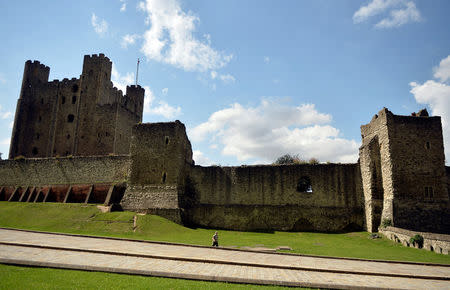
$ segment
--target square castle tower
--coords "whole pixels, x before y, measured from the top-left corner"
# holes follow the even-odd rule
[[[26,61],[25,66],[21,91],[17,104],[14,124],[9,154],[10,159],[20,156],[35,158],[73,155],[74,156],[86,156],[129,153],[132,126],[142,121],[144,94],[144,89],[138,85],[127,86],[125,95],[112,84],[111,79],[112,62],[102,54],[84,55],[83,69],[80,78],[65,79],[48,82],[50,68],[36,61]]]

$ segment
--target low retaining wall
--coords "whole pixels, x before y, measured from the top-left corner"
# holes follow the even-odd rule
[[[406,246],[410,247],[414,247],[418,248],[418,245],[414,245],[410,244],[410,239],[417,234],[423,236],[424,240],[423,248],[427,250],[442,254],[449,254],[450,246],[450,235],[439,234],[424,232],[420,232],[412,231],[394,227],[388,227],[384,228],[379,228],[379,232],[388,238],[394,241],[401,243]]]

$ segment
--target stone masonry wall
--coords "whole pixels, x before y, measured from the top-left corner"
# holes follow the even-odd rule
[[[308,231],[336,231],[362,229],[364,224],[363,202],[360,176],[358,164],[320,164],[316,165],[252,166],[230,167],[206,167],[196,166],[192,168],[185,194],[185,210],[191,223],[205,227],[222,228],[238,230],[285,230]],[[312,192],[298,192],[299,181],[305,178],[309,178],[312,186]]]
[[[10,160],[0,160],[0,186],[42,186],[64,184],[89,184],[104,183],[115,184],[126,182],[128,173],[130,166],[130,160],[129,156],[105,156],[101,157],[84,157],[62,158],[46,158],[32,159]]]
[[[388,114],[392,114],[386,109],[384,109],[374,116],[369,124],[361,126],[362,144],[360,151],[360,163],[364,197],[366,226],[369,232],[377,231],[379,225],[380,225],[382,217],[388,219],[392,219],[392,206],[394,195],[393,165],[389,148],[389,138],[387,124]]]
[[[447,179],[444,163],[444,154],[441,122],[440,117],[429,117],[426,111],[412,116],[396,116],[384,107],[372,120],[368,125],[360,126],[363,140],[360,150],[360,160],[365,202],[367,227],[369,231],[377,231],[378,227],[383,219],[390,220],[394,226],[414,230],[446,233],[450,233],[450,216]]]
[[[157,213],[173,220],[181,223],[180,198],[184,191],[184,185],[188,168],[192,163],[192,154],[191,145],[187,137],[185,127],[180,121],[161,123],[140,124],[133,126],[133,130],[130,150],[131,158],[131,168],[129,181],[129,185],[121,202],[121,206],[126,210],[130,210],[151,213]]]
[[[75,155],[80,156],[88,156],[114,154],[129,154],[129,149],[132,125],[142,121],[144,89],[139,86],[128,86],[126,95],[112,85],[111,78],[112,62],[102,54],[98,55],[88,55],[84,56],[83,70],[80,78],[65,79],[48,82],[50,68],[36,61],[27,61],[25,64],[22,87],[17,105],[9,156],[10,160],[19,155],[32,158]]]
[[[421,235],[424,239],[423,249],[436,252],[442,254],[449,254],[450,248],[450,237],[449,235],[424,232],[419,232],[407,230],[401,228],[393,227],[388,227],[384,228],[380,228],[380,232],[388,238],[394,241],[401,243],[405,246],[410,247],[414,247],[418,248],[419,247],[416,243],[415,245],[410,243],[410,239],[416,235]]]

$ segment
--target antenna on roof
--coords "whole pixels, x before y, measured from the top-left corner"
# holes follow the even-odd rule
[[[136,79],[136,87],[138,84],[138,79],[139,65],[140,61],[138,57],[137,64]]]

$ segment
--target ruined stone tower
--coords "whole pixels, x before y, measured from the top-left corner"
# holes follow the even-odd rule
[[[36,61],[27,61],[25,65],[21,92],[18,100],[9,154],[10,159],[21,155],[25,157],[45,157],[75,155],[83,155],[128,154],[129,150],[132,125],[142,121],[144,89],[139,86],[127,86],[125,95],[112,85],[111,78],[112,63],[108,58],[101,54],[84,57],[83,69],[80,78],[65,79],[61,81],[56,80],[48,82],[50,68]]]
[[[397,116],[385,108],[374,116],[369,124],[361,126],[362,144],[360,151],[360,162],[365,204],[366,227],[368,231],[376,231],[382,220],[390,221],[395,227],[407,228],[412,230],[438,232],[449,232],[450,220],[447,180],[441,123],[441,117],[429,117],[425,109],[411,116]]]

